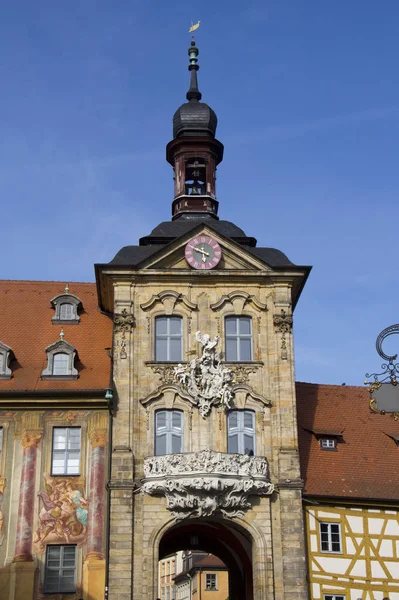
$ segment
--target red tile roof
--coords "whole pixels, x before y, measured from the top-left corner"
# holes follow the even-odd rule
[[[81,300],[83,308],[80,313],[80,323],[76,325],[70,324],[53,324],[51,320],[55,313],[50,303],[51,299],[60,294],[64,293],[65,283],[38,281],[16,281],[2,280],[0,284],[0,341],[11,347],[16,359],[11,364],[13,375],[10,380],[0,380],[0,393],[4,391],[31,390],[37,391],[54,390],[82,390],[101,389],[109,387],[110,373],[110,361],[104,348],[112,346],[112,320],[98,310],[96,288],[95,283],[69,283],[69,291]],[[70,381],[52,380],[42,381],[41,374],[47,364],[46,347],[60,339],[60,330],[64,329],[64,339],[77,349],[79,360],[74,363],[79,373],[79,379]]]
[[[210,554],[194,564],[194,568],[199,568],[203,569],[212,568],[227,569],[226,565],[216,556],[212,554]]]
[[[296,386],[299,435],[299,444],[302,476],[305,482],[304,495],[310,495],[381,500],[399,500],[399,479],[398,475],[399,449],[390,435],[399,436],[399,421],[394,421],[391,416],[372,413],[369,408],[369,393],[366,387],[341,386],[310,384],[298,382]],[[327,429],[342,432],[342,438],[338,438],[337,451],[321,450],[319,442],[313,432],[319,432]]]

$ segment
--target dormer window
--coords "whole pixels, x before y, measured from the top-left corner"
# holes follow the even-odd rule
[[[4,380],[10,379],[12,375],[12,372],[10,368],[10,364],[14,356],[12,349],[4,343],[0,342],[0,379]]]
[[[78,378],[78,372],[75,366],[75,361],[77,357],[77,351],[73,346],[64,340],[61,339],[46,348],[47,356],[47,366],[42,373],[42,379],[57,379],[61,380],[76,379]],[[61,335],[63,338],[63,331]]]
[[[65,293],[52,298],[51,303],[55,311],[52,321],[55,324],[78,324],[80,320],[79,312],[82,307],[82,303],[78,297],[69,293],[68,284],[65,289]]]
[[[336,438],[330,438],[326,437],[324,438],[320,438],[320,445],[323,450],[335,450],[337,446],[336,447],[337,442]]]

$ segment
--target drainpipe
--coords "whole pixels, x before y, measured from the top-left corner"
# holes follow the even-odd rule
[[[106,391],[105,397],[108,401],[109,419],[109,436],[108,459],[108,480],[106,485],[107,493],[107,517],[106,540],[106,565],[104,597],[104,600],[108,600],[109,584],[109,574],[110,552],[110,527],[111,505],[111,494],[110,483],[111,479],[112,443],[114,409],[113,366],[113,356],[112,354],[114,346],[114,332],[112,338],[112,348],[106,350],[111,362],[110,377],[110,386]]]

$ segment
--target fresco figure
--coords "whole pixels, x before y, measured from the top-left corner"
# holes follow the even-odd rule
[[[45,542],[55,541],[60,542],[83,544],[86,537],[88,518],[88,503],[83,494],[83,490],[72,479],[52,477],[48,474],[44,474],[45,490],[39,491],[38,495],[42,504],[39,514],[39,523],[35,533],[34,543],[38,552],[42,553],[45,549]]]

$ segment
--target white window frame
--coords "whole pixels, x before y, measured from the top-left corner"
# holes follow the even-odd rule
[[[55,594],[61,594],[76,593],[77,558],[77,545],[47,545],[46,556],[44,582],[44,593]],[[74,577],[74,588],[65,586],[62,585],[62,577],[65,571],[73,571]],[[64,555],[65,553],[65,548],[75,548],[74,557],[74,566],[65,566],[64,561],[66,560]],[[49,589],[48,578],[48,572],[58,572],[58,584],[57,591],[53,588]],[[49,564],[50,560],[57,560],[51,557],[51,549],[59,548],[60,550],[58,566],[50,566]]]
[[[320,541],[320,551],[323,553],[338,554],[342,554],[342,541],[341,524],[337,522],[328,522],[324,521],[319,523]],[[333,542],[332,537],[333,533],[335,535],[338,533],[339,538],[339,542]],[[339,549],[333,549],[333,544],[339,543]],[[331,527],[338,527],[338,532],[333,532]],[[323,541],[322,535],[327,535],[327,542]],[[322,531],[322,526],[326,527],[328,531]],[[323,548],[323,544],[327,543],[327,549]]]
[[[346,596],[342,594],[323,594],[323,600],[346,600]]]
[[[320,445],[323,450],[335,450],[337,447],[337,442],[336,438],[326,437],[322,438],[320,438]]]
[[[72,427],[54,426],[52,432],[52,441],[51,464],[51,474],[53,477],[62,476],[79,476],[81,468],[82,446],[81,448],[82,434],[81,427]],[[65,430],[66,443],[64,449],[55,449],[55,436],[57,430]],[[73,448],[69,448],[69,441],[71,437],[70,432],[72,430],[79,430],[79,449]],[[79,467],[78,472],[70,472],[69,462],[71,459],[71,453],[79,453]],[[62,473],[54,473],[54,460],[62,456],[64,459],[64,468]]]
[[[256,426],[255,411],[246,409],[244,410],[231,410],[227,415],[227,453],[233,453],[230,447],[230,439],[234,436],[238,436],[238,454],[245,454],[245,441],[244,436],[248,436],[252,437],[253,443],[253,453],[256,454]],[[245,414],[250,414],[252,419],[252,428],[245,427]],[[237,414],[237,426],[233,427],[230,425],[231,415]]]
[[[179,362],[183,360],[183,318],[179,315],[158,315],[155,319],[155,343],[154,347],[155,361],[160,362]],[[170,341],[173,339],[180,339],[180,354],[179,358],[170,358],[171,352]],[[167,345],[166,349],[167,353],[167,358],[162,358],[157,355],[157,340],[166,340]],[[180,323],[180,333],[174,334],[170,332],[170,324],[172,319],[177,319]],[[162,319],[166,320],[167,326],[167,332],[164,334],[162,334],[157,331],[158,323],[160,323]]]
[[[168,409],[160,409],[155,411],[154,418],[154,426],[155,438],[154,442],[155,450],[154,455],[159,456],[177,453],[175,454],[182,453],[184,449],[184,413],[182,410]],[[165,454],[159,453],[158,439],[164,436],[166,437],[166,450]],[[173,452],[173,436],[177,436],[180,437],[180,448],[179,452]],[[178,413],[180,417],[181,428],[173,427],[173,414]],[[161,413],[165,413],[165,428],[160,429],[158,425],[158,418]]]
[[[233,315],[227,315],[224,320],[225,334],[225,358],[226,362],[251,362],[253,359],[253,330],[252,317],[244,315],[239,316]],[[247,340],[250,339],[250,357],[248,358],[242,359],[240,355],[241,353],[241,340]],[[228,357],[227,340],[235,340],[236,344],[237,358]],[[240,321],[243,321],[244,319],[250,323],[250,333],[246,334],[240,333]],[[236,320],[236,334],[227,334],[227,322],[234,319]]]
[[[206,573],[205,584],[205,590],[208,591],[217,591],[218,589],[218,582],[217,573]],[[208,577],[210,582],[208,584]],[[215,583],[211,583],[212,580]]]

